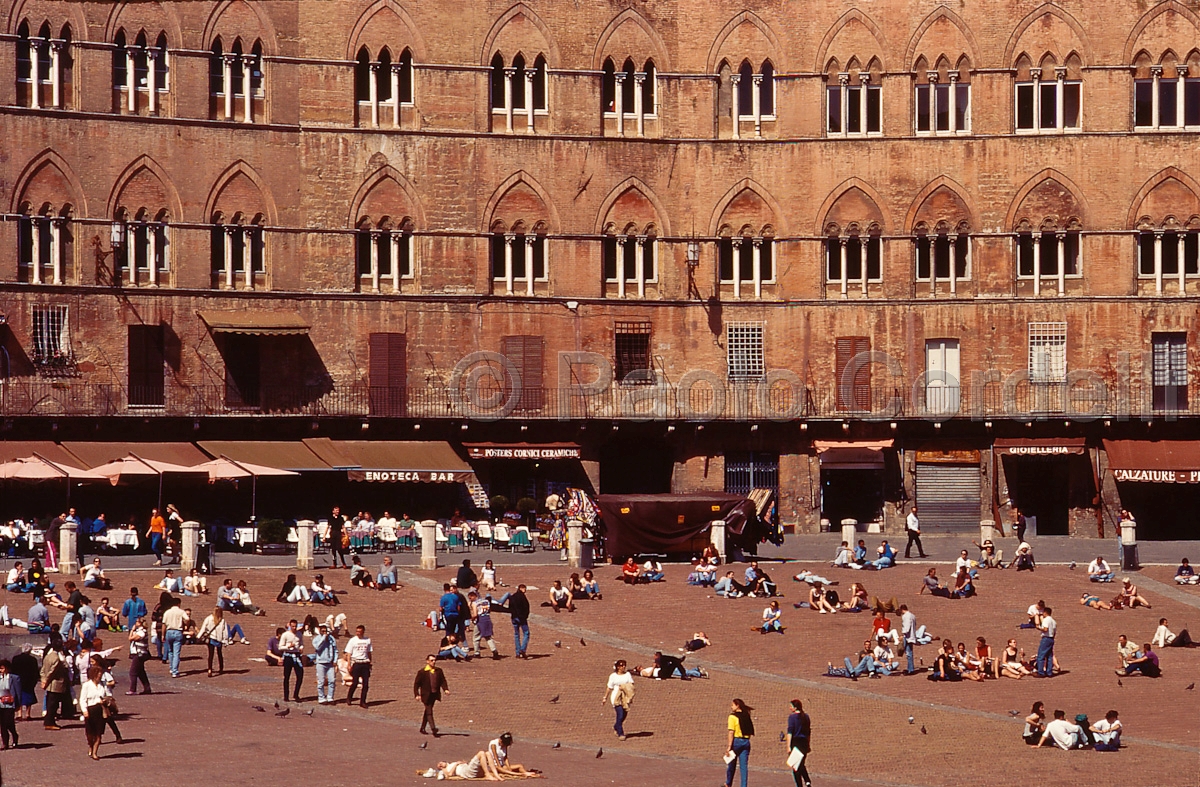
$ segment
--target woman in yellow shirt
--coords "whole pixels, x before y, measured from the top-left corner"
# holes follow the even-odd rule
[[[740,765],[740,787],[748,787],[748,760],[751,746],[750,737],[754,735],[754,728],[750,713],[753,709],[740,698],[732,699],[730,714],[728,718],[728,749],[725,755],[727,766],[725,783],[726,787],[732,787],[733,779]]]

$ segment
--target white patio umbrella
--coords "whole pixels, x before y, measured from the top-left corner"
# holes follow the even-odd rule
[[[86,481],[105,481],[106,477],[95,472],[53,462],[36,453],[31,456],[16,459],[0,464],[0,479],[30,481],[66,479],[67,483],[67,500],[69,503],[71,482],[75,480]]]
[[[208,462],[195,466],[192,470],[207,472],[210,480],[235,480],[249,477],[252,481],[252,519],[256,518],[256,494],[257,478],[261,476],[299,476],[297,472],[286,470],[245,462],[237,462],[223,455]]]
[[[158,509],[162,509],[163,476],[168,473],[179,474],[191,474],[205,472],[192,467],[143,458],[131,453],[124,457],[92,469],[92,472],[108,479],[114,487],[123,479],[152,476],[157,476],[159,480]]]

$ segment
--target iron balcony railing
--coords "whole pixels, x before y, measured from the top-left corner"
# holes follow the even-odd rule
[[[731,382],[704,374],[694,380],[671,384],[512,388],[480,385],[473,390],[437,385],[413,388],[375,387],[359,383],[300,386],[261,386],[245,391],[230,385],[125,386],[82,382],[76,379],[13,378],[0,381],[0,417],[101,416],[182,417],[224,416],[237,417],[300,416],[480,420],[732,421],[1013,419],[1176,418],[1200,415],[1200,393],[1193,385],[1176,387],[1154,386],[1137,382],[1120,385],[1091,380],[1053,384],[995,380],[960,386],[925,386],[900,379],[874,380],[871,385],[799,385],[794,378]]]

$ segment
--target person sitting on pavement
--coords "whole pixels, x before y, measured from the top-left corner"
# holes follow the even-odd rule
[[[1152,610],[1152,607],[1140,593],[1139,588],[1131,583],[1131,581],[1127,576],[1122,579],[1122,588],[1121,595],[1123,604],[1131,609],[1140,605]]]
[[[942,643],[942,647],[935,660],[933,670],[927,679],[931,681],[957,682],[962,680],[962,676],[957,668],[954,648],[951,640],[945,639]]]
[[[111,606],[108,597],[103,597],[96,611],[98,625],[108,631],[117,632],[122,630],[119,610]]]
[[[871,636],[873,640],[883,637],[898,647],[900,643],[900,635],[898,630],[893,629],[891,621],[887,616],[887,613],[881,609],[873,611],[872,632]]]
[[[808,604],[813,611],[817,611],[821,614],[836,613],[836,610],[829,601],[826,596],[826,590],[824,585],[818,584],[810,588]]]
[[[575,572],[570,574],[568,581],[567,589],[570,593],[572,600],[586,600],[588,597],[583,588],[583,583],[579,573]]]
[[[958,568],[957,575],[955,579],[955,586],[951,593],[951,597],[960,599],[972,597],[976,595],[973,578],[966,567]]]
[[[547,605],[553,608],[556,613],[564,609],[570,612],[574,612],[575,608],[570,591],[562,585],[561,580],[555,579],[548,595],[550,600]]]
[[[978,575],[978,563],[969,558],[968,550],[964,549],[960,551],[960,556],[956,559],[955,568],[956,575],[961,569],[966,568],[973,579]]]
[[[1019,650],[1015,639],[1009,639],[1000,656],[999,671],[997,677],[1006,677],[1018,680],[1033,673],[1023,659],[1024,654],[1023,650]]]
[[[1084,740],[1084,729],[1076,724],[1066,720],[1064,710],[1054,710],[1054,720],[1046,725],[1037,745],[1041,747],[1045,746],[1047,740],[1051,740],[1053,744],[1064,750],[1068,750],[1081,747]]]
[[[867,550],[864,539],[859,539],[853,550],[853,562],[858,565],[860,569],[865,567],[868,562],[867,557]]]
[[[887,540],[883,540],[877,550],[877,559],[866,564],[876,570],[882,570],[891,567],[895,565],[895,551],[890,545]]]
[[[1089,607],[1096,609],[1111,610],[1114,608],[1110,603],[1103,601],[1097,596],[1085,591],[1082,594],[1080,604]]]
[[[189,572],[188,576],[183,579],[183,586],[185,594],[196,596],[208,593],[207,586],[207,578],[199,573],[198,569],[192,567]]]
[[[586,569],[583,575],[583,590],[589,600],[602,600],[603,596],[600,590],[598,581],[595,577],[592,569]]]
[[[858,612],[868,610],[870,606],[867,593],[863,584],[855,582],[851,585],[848,594],[848,599],[843,603],[841,608],[845,611]]]
[[[1037,620],[1045,611],[1045,604],[1044,600],[1039,600],[1027,609],[1028,621],[1017,626],[1018,628],[1027,629],[1038,629]]]
[[[736,581],[735,576],[733,571],[727,571],[724,577],[718,581],[714,587],[714,592],[718,595],[727,598],[740,598],[746,594],[747,588]]]
[[[247,584],[246,580],[242,579],[237,581],[237,586],[233,592],[233,600],[235,604],[235,611],[239,608],[241,612],[251,614],[255,616],[265,616],[265,611],[255,605],[252,600]]]
[[[631,585],[637,584],[640,580],[640,570],[634,558],[631,556],[622,564],[622,579],[626,584]]]
[[[982,544],[972,541],[973,544],[979,549],[980,555],[978,561],[979,565],[991,568],[1004,569],[1005,567],[1002,561],[1003,551],[997,549],[991,539],[985,539]]]
[[[888,675],[900,669],[900,662],[888,639],[883,636],[881,636],[875,640],[875,645],[873,651],[873,657],[877,667],[884,675]]]
[[[332,587],[325,582],[322,574],[316,574],[310,586],[309,591],[309,597],[313,603],[320,603],[330,606],[335,606],[340,603]]]
[[[936,574],[936,567],[930,567],[922,581],[922,585],[918,591],[918,595],[923,595],[927,590],[931,595],[946,598],[951,598],[951,591],[942,585]]]
[[[867,674],[872,678],[878,678],[880,670],[874,658],[874,648],[870,639],[863,642],[863,648],[852,657],[844,657],[844,664],[849,677],[853,680],[857,680],[860,675]],[[891,674],[889,669],[883,674]]]
[[[106,576],[102,567],[100,557],[95,557],[90,565],[84,572],[84,587],[108,590],[112,588],[111,582]]]
[[[398,571],[390,556],[384,556],[382,560],[382,564],[376,577],[376,582],[375,587],[380,591],[389,589],[395,592],[400,586],[398,579]]]
[[[1026,744],[1033,746],[1037,746],[1045,730],[1045,717],[1044,702],[1038,701],[1033,703],[1030,714],[1024,718],[1025,724],[1022,737]]]
[[[352,556],[352,563],[350,571],[350,581],[352,585],[370,589],[376,589],[376,584],[369,571],[363,566],[359,555]]]
[[[1119,670],[1124,671],[1128,664],[1138,653],[1138,649],[1136,645],[1129,641],[1125,634],[1120,634],[1118,640],[1117,649],[1119,660]]]
[[[1014,557],[1013,564],[1017,571],[1021,571],[1025,570],[1032,571],[1036,569],[1036,564],[1033,553],[1032,547],[1026,542],[1022,541],[1018,547]]]
[[[847,542],[843,541],[838,548],[834,558],[830,565],[833,567],[855,569],[861,569],[862,565],[854,561],[853,551]]]
[[[772,631],[782,633],[786,630],[781,624],[781,617],[782,613],[778,601],[772,600],[762,613],[762,625],[751,628],[758,630],[762,635]]]
[[[1157,654],[1153,651],[1150,643],[1144,643],[1142,651],[1129,660],[1124,670],[1118,669],[1115,673],[1120,676],[1131,676],[1137,672],[1149,678],[1161,678],[1162,672]]]
[[[276,599],[278,603],[293,603],[304,605],[311,604],[309,590],[302,585],[297,583],[296,574],[288,574],[286,579]]]
[[[1095,560],[1091,561],[1088,566],[1088,577],[1091,582],[1111,582],[1116,576],[1102,556],[1097,556]]]
[[[711,645],[711,642],[702,630],[694,633],[691,639],[687,641],[681,651],[688,653],[696,652]]]
[[[665,580],[665,574],[661,562],[652,558],[646,561],[643,565],[640,580],[647,583],[660,582]]]
[[[748,594],[763,597],[772,597],[776,595],[777,589],[775,584],[767,573],[759,565],[757,560],[752,560],[745,573],[745,579]]]
[[[984,680],[986,676],[979,660],[974,657],[966,648],[965,642],[959,642],[954,653],[955,664],[963,678],[975,681],[980,681]]]
[[[187,595],[192,594],[185,594],[182,583],[174,574],[173,569],[166,569],[163,577],[158,583],[154,585],[154,589],[159,589],[169,593],[175,593]]]
[[[457,634],[450,633],[442,638],[437,655],[438,660],[445,660],[452,659],[456,661],[460,661],[469,660],[470,654],[462,645],[459,640]]]
[[[23,593],[32,592],[36,587],[35,583],[28,581],[22,562],[17,561],[12,569],[9,570],[6,581],[5,588],[8,592],[12,592]]]
[[[1181,563],[1176,572],[1174,579],[1177,584],[1197,584],[1200,580],[1200,575],[1196,574],[1194,569],[1190,564],[1188,558],[1181,558]]]
[[[716,565],[701,559],[694,559],[692,562],[692,570],[689,574],[686,581],[688,585],[706,587],[714,585],[716,581]]]
[[[1118,751],[1120,747],[1120,737],[1123,729],[1117,710],[1110,710],[1106,713],[1105,718],[1094,723],[1089,728],[1094,740],[1094,750],[1098,752]]]
[[[1183,629],[1178,635],[1172,633],[1168,626],[1167,618],[1160,618],[1159,624],[1153,637],[1150,643],[1155,647],[1159,648],[1172,647],[1193,647],[1197,644],[1191,639],[1187,629]]]

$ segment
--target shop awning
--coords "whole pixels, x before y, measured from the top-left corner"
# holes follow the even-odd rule
[[[243,462],[292,471],[328,471],[334,469],[324,462],[303,443],[298,441],[204,441],[197,444],[214,458],[224,456],[237,462]]]
[[[532,459],[536,460],[581,459],[581,447],[574,443],[559,442],[561,443],[481,443],[465,444],[470,459]]]
[[[1081,438],[1044,439],[1036,438],[996,439],[992,445],[996,453],[1007,456],[1062,456],[1087,454],[1086,438]]]
[[[617,558],[649,553],[693,552],[693,541],[709,531],[714,520],[725,520],[730,543],[737,544],[750,523],[756,520],[754,503],[746,497],[718,492],[699,492],[682,494],[599,495],[596,500],[603,514],[607,553]],[[746,534],[750,543],[756,543],[760,534],[755,528],[754,532]]]
[[[63,442],[62,447],[90,469],[123,459],[131,454],[142,459],[187,467],[192,467],[206,462],[210,459],[191,442]]]
[[[1109,466],[1116,481],[1163,483],[1200,483],[1200,441],[1153,441],[1131,440],[1103,440]]]
[[[303,443],[323,460],[338,468],[346,468],[350,481],[438,483],[465,483],[476,480],[469,465],[463,461],[448,443],[440,441],[384,441],[307,439]]]
[[[234,333],[258,335],[300,335],[308,333],[311,326],[295,311],[241,310],[228,312],[220,311],[201,311],[197,314],[213,333]]]
[[[84,469],[84,465],[80,460],[53,441],[0,441],[0,463],[7,462],[36,455],[44,458],[55,464],[64,465]]]
[[[889,439],[881,441],[814,441],[814,447],[820,460],[822,468],[831,469],[864,469],[871,470],[884,468],[883,450],[892,447],[894,441]]]

